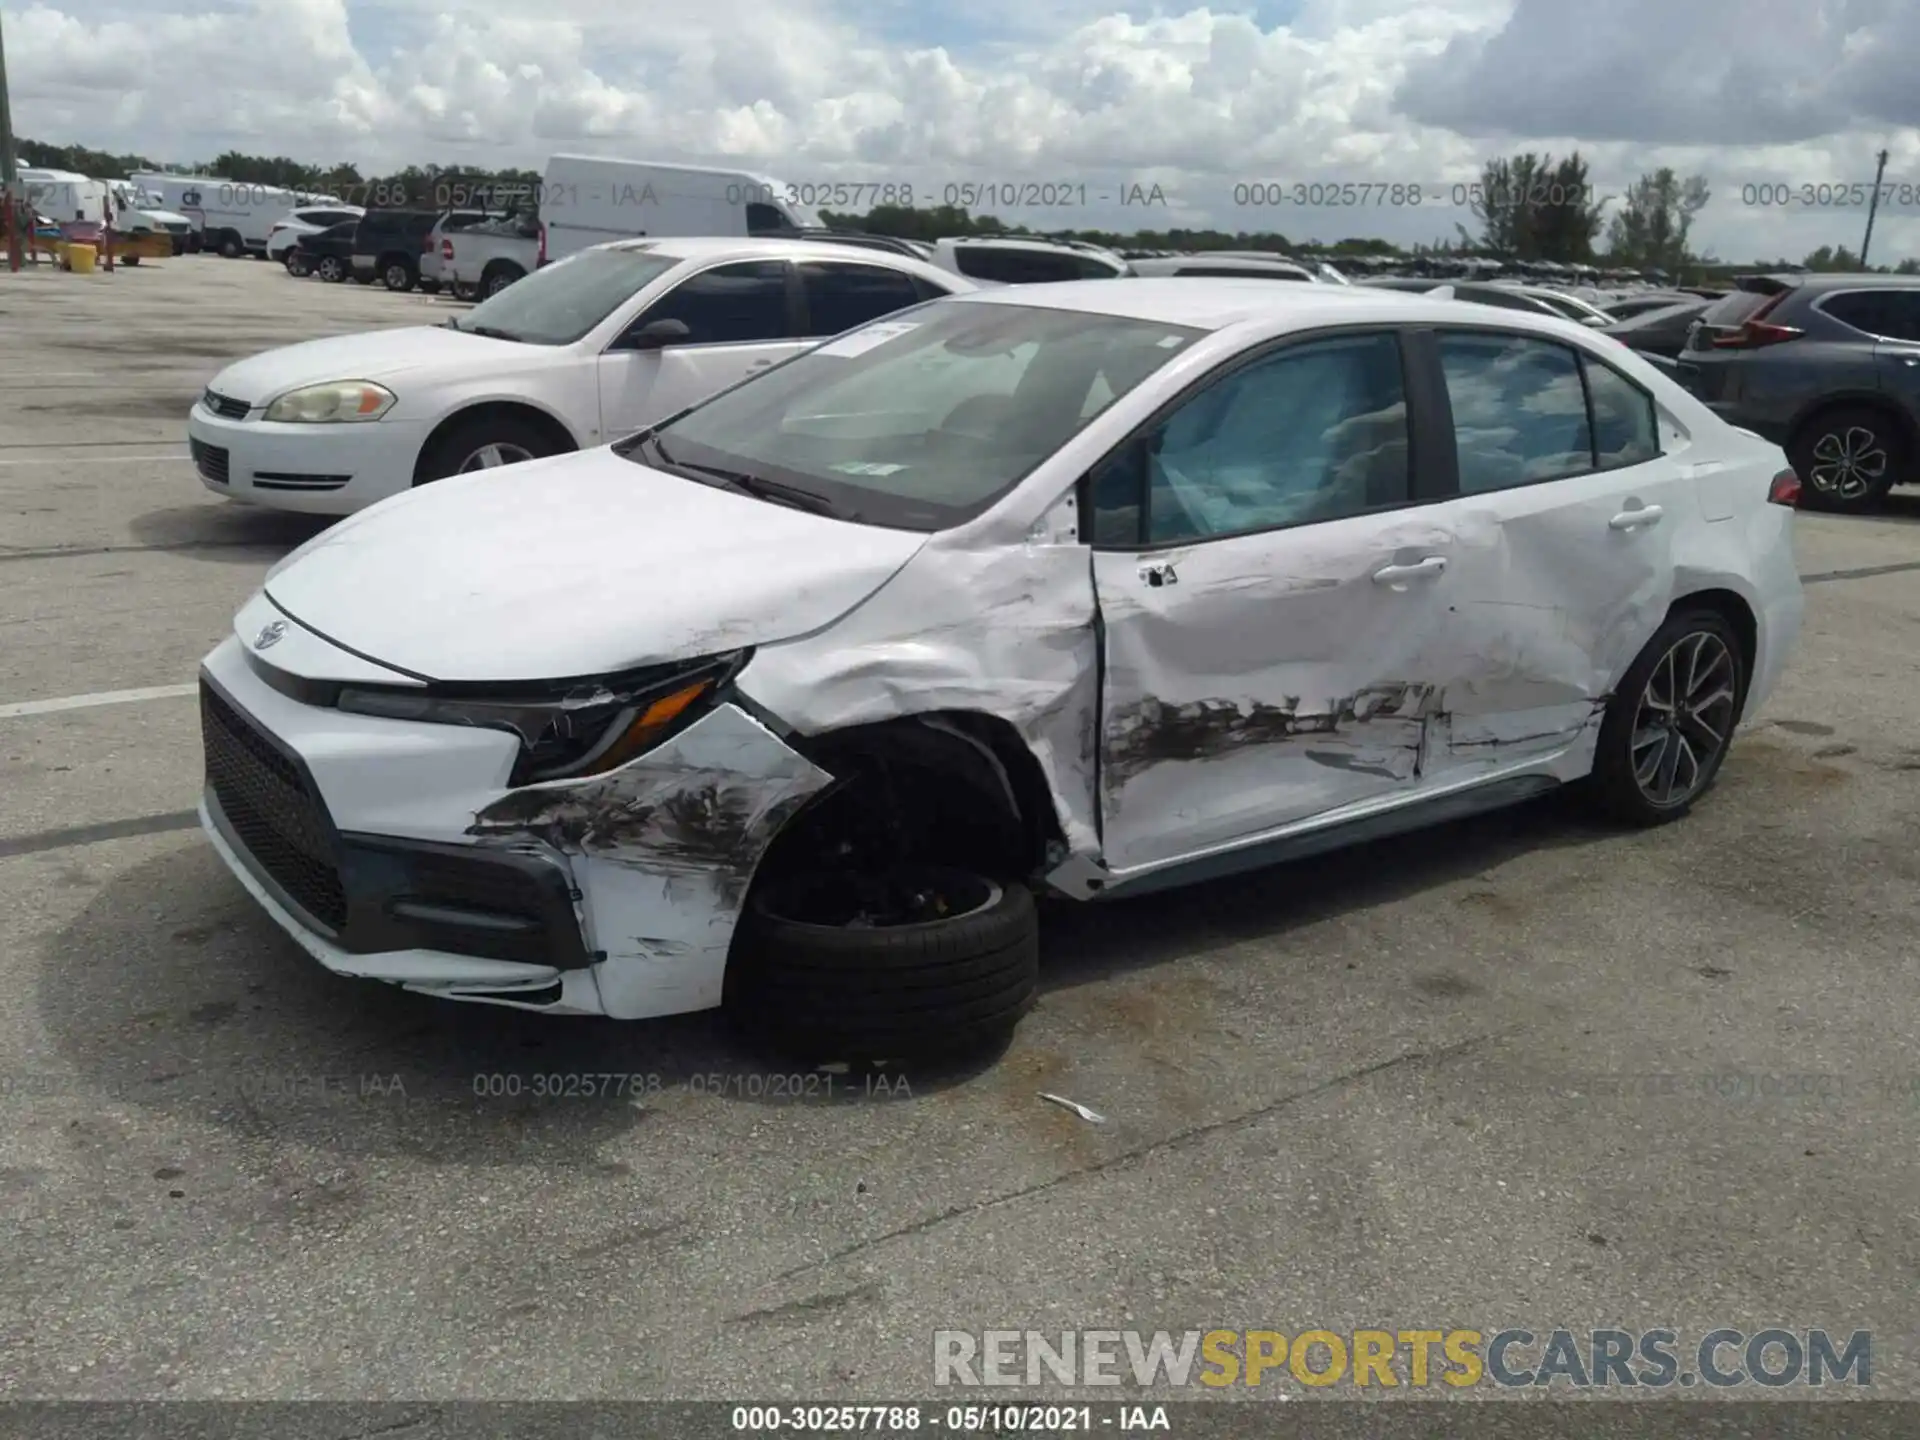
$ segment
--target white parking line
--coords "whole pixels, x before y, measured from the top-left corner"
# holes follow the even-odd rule
[[[57,458],[40,457],[25,459],[0,459],[0,466],[12,466],[96,463],[85,457],[68,456]],[[192,457],[187,454],[168,454],[164,455],[140,455],[111,457],[115,463],[126,461],[189,461]]]
[[[104,692],[34,701],[0,704],[0,719],[160,699],[187,697],[198,693],[198,683]]]

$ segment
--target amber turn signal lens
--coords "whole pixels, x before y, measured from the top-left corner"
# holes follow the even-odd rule
[[[624,734],[605,750],[593,764],[590,773],[603,773],[624,764],[647,749],[663,730],[713,687],[712,679],[703,679],[653,701],[635,719]]]

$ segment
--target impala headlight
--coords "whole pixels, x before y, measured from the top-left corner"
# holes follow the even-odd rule
[[[395,404],[396,395],[380,386],[366,381],[342,381],[304,387],[280,396],[268,406],[264,418],[268,422],[305,423],[355,422],[378,420]]]
[[[692,665],[651,670],[639,675],[581,682],[546,693],[514,693],[505,686],[441,687],[424,691],[343,687],[335,701],[340,710],[385,718],[501,729],[517,735],[522,751],[509,783],[518,786],[540,781],[596,775],[617,768],[669,738],[702,714],[748,658],[745,651]]]

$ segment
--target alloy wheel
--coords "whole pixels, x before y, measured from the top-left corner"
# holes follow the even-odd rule
[[[1652,668],[1635,715],[1631,743],[1631,763],[1636,784],[1649,803],[1664,809],[1682,805],[1698,793],[1730,741],[1735,722],[1737,666],[1729,649],[1719,636],[1703,629],[1680,637]]]
[[[1890,461],[1887,452],[1874,431],[1856,425],[1833,429],[1820,436],[1812,448],[1813,463],[1807,479],[1816,490],[1844,500],[1855,499],[1866,494],[1886,473]]]
[[[503,442],[497,442],[484,445],[477,449],[460,465],[457,473],[468,473],[479,470],[520,463],[536,458],[532,452],[520,446]]]

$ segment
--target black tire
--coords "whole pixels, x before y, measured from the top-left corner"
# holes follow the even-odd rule
[[[321,256],[314,264],[313,269],[318,278],[327,283],[343,283],[347,277],[348,269],[346,262],[335,256]]]
[[[140,262],[140,257],[136,255],[124,255],[120,257],[120,264],[127,266],[137,266]]]
[[[421,292],[430,295],[435,295],[439,293],[442,287],[438,280],[423,277],[418,280],[418,287]]]
[[[525,453],[504,463],[512,464],[557,453],[550,437],[531,424],[512,416],[479,418],[456,426],[434,444],[426,457],[416,484],[449,477],[462,472],[479,452],[491,447]]]
[[[1893,485],[1913,478],[1914,455],[1906,433],[1890,414],[1870,407],[1840,406],[1813,416],[1795,438],[1790,458],[1802,482],[1801,507],[1840,513],[1861,513],[1878,509]]]
[[[219,252],[222,257],[228,259],[239,259],[245,252],[243,244],[238,234],[232,231],[222,232],[219,242]]]
[[[451,292],[454,299],[461,301],[471,302],[478,299],[478,287],[474,284],[462,282],[456,282],[451,285]]]
[[[524,276],[524,271],[510,262],[495,262],[484,269],[479,285],[479,298],[484,299],[490,298]]]
[[[945,867],[927,867],[918,873],[978,896],[971,909],[955,917],[914,924],[856,927],[789,919],[786,912],[810,908],[789,903],[817,881],[801,877],[756,888],[741,919],[727,968],[724,1003],[733,1022],[753,1040],[768,1048],[806,1061],[866,1064],[882,1061],[947,1059],[988,1050],[1005,1041],[1034,1002],[1038,978],[1038,929],[1035,902],[1024,885],[998,883]]]
[[[190,232],[185,241],[185,247],[188,254],[200,254],[203,248],[203,236],[198,232]]]
[[[1607,817],[1634,826],[1653,826],[1679,819],[1711,788],[1731,744],[1747,695],[1747,665],[1738,636],[1724,616],[1711,609],[1687,609],[1670,616],[1649,642],[1618,685],[1604,717],[1586,790],[1594,806]],[[1662,799],[1651,793],[1636,769],[1636,751],[1653,763],[1655,739],[1636,747],[1635,736],[1657,667],[1692,637],[1707,637],[1725,653],[1725,683],[1731,698],[1709,716],[1703,706],[1705,732],[1678,722],[1666,735],[1666,745],[1676,745],[1675,732],[1683,733],[1688,742],[1686,754],[1708,749],[1702,735],[1715,732],[1722,736],[1717,748],[1696,765],[1692,784],[1685,794]],[[1719,691],[1719,671],[1703,668],[1694,697]],[[1661,730],[1661,725],[1649,725],[1643,734]],[[1681,754],[1661,748],[1657,755]]]
[[[381,262],[380,277],[388,291],[399,293],[411,291],[417,283],[417,273],[413,265],[404,260],[389,258]]]
[[[284,264],[288,274],[295,278],[304,278],[312,274],[311,267],[306,258],[296,247],[289,250],[284,259]]]

